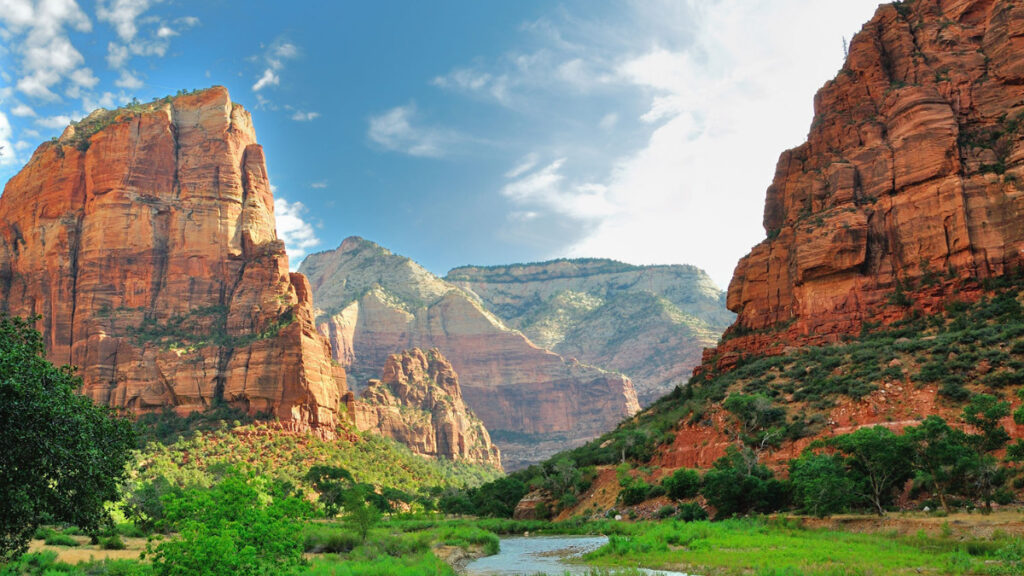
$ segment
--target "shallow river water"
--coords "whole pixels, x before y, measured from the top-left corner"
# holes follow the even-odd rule
[[[561,561],[566,558],[576,557],[591,551],[607,543],[609,538],[602,536],[536,536],[534,537],[512,537],[502,538],[500,552],[495,555],[474,560],[467,565],[464,573],[470,576],[505,576],[522,575],[531,576],[541,572],[553,576],[586,574],[588,567]],[[679,572],[644,570],[647,574],[670,576],[687,576]]]

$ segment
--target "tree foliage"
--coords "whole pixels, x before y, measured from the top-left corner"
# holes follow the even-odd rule
[[[309,515],[308,503],[294,496],[287,486],[271,483],[260,477],[251,479],[235,472],[225,476],[221,482],[210,488],[192,488],[181,493],[165,495],[166,514],[163,529],[176,531],[179,535],[160,543],[152,549],[154,570],[161,576],[206,576],[295,574],[304,566],[302,537],[298,520]]]
[[[43,338],[32,326],[33,319],[0,316],[0,562],[24,551],[31,535],[41,522],[66,522],[94,532],[109,518],[103,504],[117,499],[119,487],[125,476],[127,462],[135,443],[131,423],[117,416],[108,408],[95,405],[90,399],[77,393],[82,383],[70,367],[56,367],[45,359]]]

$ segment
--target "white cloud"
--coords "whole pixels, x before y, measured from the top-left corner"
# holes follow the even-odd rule
[[[108,42],[107,63],[112,69],[119,70],[125,67],[133,56],[162,57],[166,55],[172,38],[180,35],[181,30],[190,28],[199,24],[199,19],[191,16],[180,17],[169,23],[156,16],[142,17],[152,6],[163,0],[99,0],[97,4],[97,19],[107,23],[116,31],[119,42]],[[146,29],[143,34],[143,25]]]
[[[399,152],[413,156],[438,158],[448,154],[452,146],[460,142],[463,138],[455,132],[437,127],[418,125],[413,122],[417,114],[415,104],[393,108],[369,119],[368,138],[388,150]]]
[[[14,145],[14,149],[18,151],[22,151],[31,148],[32,144],[28,142],[23,140],[18,140]]]
[[[0,165],[9,164],[14,164],[18,162],[15,152],[15,146],[12,146],[11,140],[12,136],[12,129],[7,117],[1,110],[0,112],[0,147],[3,147],[0,151]]]
[[[491,97],[496,78],[505,78],[503,97],[492,99],[519,112],[522,121],[547,122],[565,115],[567,121],[526,147],[539,152],[517,161],[499,192],[512,203],[508,225],[536,231],[537,222],[574,221],[576,239],[556,249],[558,255],[608,257],[636,263],[688,262],[704,268],[724,288],[738,259],[765,236],[761,224],[765,190],[771,182],[779,153],[803,141],[811,120],[813,95],[841,67],[843,35],[847,37],[872,15],[878,0],[827,3],[811,0],[651,1],[634,3],[613,25],[599,16],[589,22],[562,11],[558,24],[544,19],[523,28],[542,39],[487,63],[457,69],[432,81],[439,88]],[[594,95],[620,104],[581,134],[575,109],[590,110]],[[598,147],[589,140],[599,135],[613,144]]]
[[[300,53],[299,48],[291,43],[278,40],[271,45],[264,54],[262,58],[266,65],[262,75],[252,86],[253,92],[258,92],[270,86],[278,86],[280,83],[280,76],[279,72],[284,69],[286,60],[297,58]],[[254,56],[251,60],[258,61],[259,57]],[[314,118],[306,118],[306,120],[311,120]],[[293,119],[297,119],[293,115]]]
[[[126,90],[136,90],[140,88],[144,85],[142,81],[126,69],[121,71],[120,77],[115,81],[115,85]]]
[[[136,21],[140,15],[147,11],[154,2],[147,0],[114,0],[110,1],[98,0],[97,5],[97,18],[101,21],[105,21],[111,24],[122,41],[128,43],[135,39],[138,32],[138,27]]]
[[[72,44],[68,36],[68,28],[87,33],[91,28],[91,22],[74,0],[52,0],[34,3],[23,0],[0,0],[0,22],[3,26],[5,41],[10,51],[20,58],[19,74],[15,85],[18,91],[36,100],[55,101],[61,99],[52,89],[70,73],[84,62],[84,58]]]
[[[314,182],[310,184],[310,187],[314,189],[326,189],[328,184],[326,180],[324,180],[320,181]]]
[[[10,112],[11,114],[18,117],[32,117],[36,116],[36,112],[32,108],[27,105],[23,104],[17,104]]]
[[[566,158],[559,158],[542,168],[527,173],[519,167],[513,171],[519,178],[505,185],[501,191],[503,195],[519,205],[539,208],[577,220],[590,221],[607,217],[616,213],[616,208],[607,200],[607,187],[597,183],[569,184],[562,172],[562,167],[566,162]]]
[[[99,83],[99,79],[95,76],[90,68],[78,68],[69,75],[70,85],[66,92],[67,96],[74,98],[81,98],[85,91],[93,89]]]
[[[291,117],[291,119],[296,121],[305,122],[311,121],[319,117],[321,115],[317,112],[310,112],[296,111]]]
[[[300,201],[290,202],[278,196],[274,201],[275,216],[278,236],[284,241],[289,260],[293,269],[297,267],[299,263],[309,250],[318,245],[321,241],[317,237],[313,226],[304,220],[304,215],[308,210]]]
[[[524,157],[523,157],[515,167],[505,173],[505,178],[514,179],[531,170],[537,165],[539,158],[536,153],[531,153]]]
[[[607,202],[613,207],[592,232],[570,249],[570,254],[609,257],[638,263],[689,262],[704,268],[724,288],[738,259],[764,236],[761,221],[764,193],[772,178],[779,153],[803,141],[812,116],[812,98],[818,87],[837,72],[842,62],[840,38],[869,17],[877,4],[874,0],[838,4],[796,0],[753,3],[737,0],[700,5],[701,18],[693,47],[682,51],[655,47],[618,65],[617,72],[627,82],[652,94],[649,109],[640,119],[655,126],[644,148],[616,159],[611,176],[605,181]]]
[[[70,124],[72,118],[67,115],[57,115],[53,116],[36,118],[35,122],[36,124],[43,127],[52,129],[63,128]]]
[[[276,73],[272,69],[268,68],[252,87],[252,91],[259,91],[268,86],[275,86],[280,84],[280,80]]]

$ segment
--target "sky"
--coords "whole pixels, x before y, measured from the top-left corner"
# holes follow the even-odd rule
[[[0,182],[5,182],[23,166],[36,147],[97,107],[109,108],[212,85],[226,85],[234,101],[251,110],[274,190],[278,234],[285,240],[293,269],[306,254],[335,248],[346,236],[359,235],[419,262],[440,276],[459,264],[490,265],[568,257],[602,257],[637,264],[693,264],[705,269],[723,290],[738,260],[766,236],[761,223],[765,194],[781,152],[804,142],[813,116],[813,93],[840,70],[847,42],[873,14],[878,0],[413,1],[325,2],[250,0],[0,0]]]

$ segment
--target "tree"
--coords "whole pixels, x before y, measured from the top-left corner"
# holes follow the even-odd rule
[[[193,488],[178,495],[172,494],[164,497],[166,513],[162,528],[178,531],[178,536],[160,543],[153,551],[155,571],[161,576],[220,576],[274,574],[295,574],[304,566],[302,534],[298,520],[308,515],[310,505],[301,499],[277,489],[268,489],[269,482],[262,478],[249,479],[232,470],[216,485],[210,488]]]
[[[365,541],[370,530],[381,518],[381,513],[379,509],[367,501],[369,495],[366,489],[366,485],[360,485],[344,493],[344,521],[360,536],[361,542]]]
[[[713,468],[705,473],[701,492],[707,501],[716,511],[716,519],[755,511],[764,513],[773,512],[781,509],[787,504],[789,495],[786,485],[776,479],[767,467],[757,462],[755,453],[745,446],[741,451],[730,445],[725,455],[714,463]]]
[[[849,471],[862,478],[862,482],[857,482],[861,496],[874,507],[879,516],[884,515],[886,505],[891,504],[894,488],[901,486],[910,478],[913,472],[914,452],[912,441],[906,436],[899,436],[883,426],[861,428],[852,433],[834,437],[827,442],[846,456],[845,462]]]
[[[972,446],[970,436],[963,432],[952,428],[939,416],[933,415],[928,417],[918,426],[907,430],[906,434],[913,442],[916,452],[916,462],[919,470],[918,481],[935,493],[944,509],[948,511],[949,507],[946,496],[955,485],[963,483],[967,474],[980,462],[977,457],[977,453]]]
[[[35,319],[0,316],[0,562],[11,559],[24,551],[33,532],[42,521],[67,522],[95,533],[109,518],[103,503],[116,500],[135,441],[131,423],[76,392],[82,383],[68,366],[57,368],[45,359],[43,337],[31,326]]]
[[[355,483],[353,477],[349,471],[340,467],[325,465],[313,465],[306,474],[304,479],[312,484],[314,488],[319,494],[319,500],[324,509],[325,514],[329,517],[336,516],[342,507],[345,493],[352,488]]]
[[[816,454],[812,452],[805,452],[798,458],[790,462],[790,470],[789,479],[792,487],[794,502],[806,512],[821,517],[844,511],[853,503],[854,483],[847,475],[842,457],[834,454]]]
[[[1010,437],[1000,423],[1001,419],[1010,414],[1010,403],[999,399],[994,396],[985,394],[979,394],[974,396],[963,410],[963,418],[965,422],[981,431],[981,435],[978,439],[979,448],[984,452],[988,452],[1000,449],[1009,441]]]
[[[677,470],[670,476],[665,477],[661,482],[668,496],[677,500],[681,500],[695,497],[699,492],[702,482],[699,474],[696,470],[690,469],[682,468]]]

